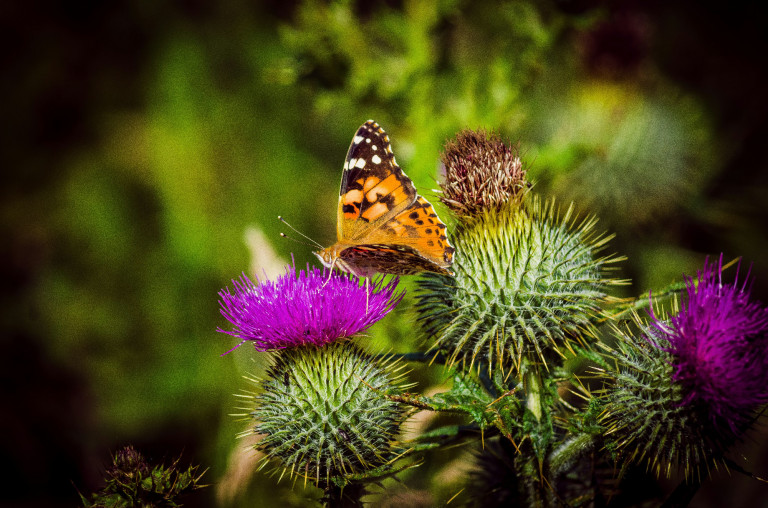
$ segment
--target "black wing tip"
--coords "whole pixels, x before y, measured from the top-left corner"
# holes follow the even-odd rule
[[[372,119],[368,119],[364,124],[362,124],[358,130],[358,132],[374,132],[379,131],[383,133],[383,130],[379,123]]]

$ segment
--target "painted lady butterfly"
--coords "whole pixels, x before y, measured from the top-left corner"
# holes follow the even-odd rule
[[[369,120],[358,129],[349,148],[343,170],[338,207],[337,243],[315,254],[327,268],[337,267],[356,276],[369,277],[376,273],[407,275],[425,271],[449,274],[454,250],[447,240],[446,228],[429,202],[417,193],[414,185],[397,164],[391,149],[388,136],[376,122]]]

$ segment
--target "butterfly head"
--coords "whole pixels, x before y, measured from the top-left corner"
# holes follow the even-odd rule
[[[313,252],[325,267],[331,270],[335,268],[358,277],[370,277],[379,272],[375,267],[367,266],[359,266],[349,261],[346,257],[342,255],[343,251],[347,250],[349,246],[337,243],[322,250]]]
[[[338,254],[337,249],[335,245],[322,250],[313,252],[323,265],[325,267],[331,269],[334,267],[338,258]]]

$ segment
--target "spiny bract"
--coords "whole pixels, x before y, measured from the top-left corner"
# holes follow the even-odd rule
[[[279,459],[288,474],[311,479],[322,486],[332,478],[358,474],[387,463],[397,458],[394,440],[407,410],[385,396],[399,391],[402,366],[393,361],[373,359],[362,352],[349,341],[319,348],[307,347],[286,349],[279,352],[265,379],[257,382],[260,388],[249,409],[249,416],[256,422],[252,432],[265,435],[256,447],[265,453],[267,459]]]
[[[623,469],[634,463],[646,464],[657,476],[670,476],[673,471],[680,470],[688,477],[697,476],[722,462],[722,454],[737,438],[727,427],[714,423],[702,405],[685,403],[686,394],[683,385],[674,381],[673,374],[674,368],[670,354],[661,347],[654,347],[652,340],[660,346],[668,345],[655,328],[647,327],[645,336],[636,337],[629,333],[617,332],[616,345],[611,348],[606,347],[606,357],[611,365],[608,369],[600,369],[601,375],[609,384],[601,396],[604,406],[600,422],[605,428],[604,441],[606,446]]]
[[[598,304],[604,296],[603,287],[616,281],[602,277],[603,266],[616,259],[596,258],[595,254],[610,238],[593,232],[596,219],[586,219],[574,225],[573,208],[569,207],[561,218],[552,201],[541,204],[538,199],[531,199],[525,207],[509,206],[498,211],[490,210],[462,223],[452,237],[456,248],[454,264],[455,278],[431,274],[423,275],[417,307],[425,331],[436,339],[435,348],[448,355],[449,363],[459,363],[471,366],[484,361],[489,369],[497,365],[507,372],[518,369],[522,359],[529,364],[544,364],[571,348],[570,341],[582,342],[599,310]]]

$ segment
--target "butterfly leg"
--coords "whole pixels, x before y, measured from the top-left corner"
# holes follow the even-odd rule
[[[337,260],[337,258],[334,258],[329,268],[329,274],[328,278],[325,282],[322,287],[325,288],[325,287],[330,281],[331,278],[333,273],[333,270]]]

